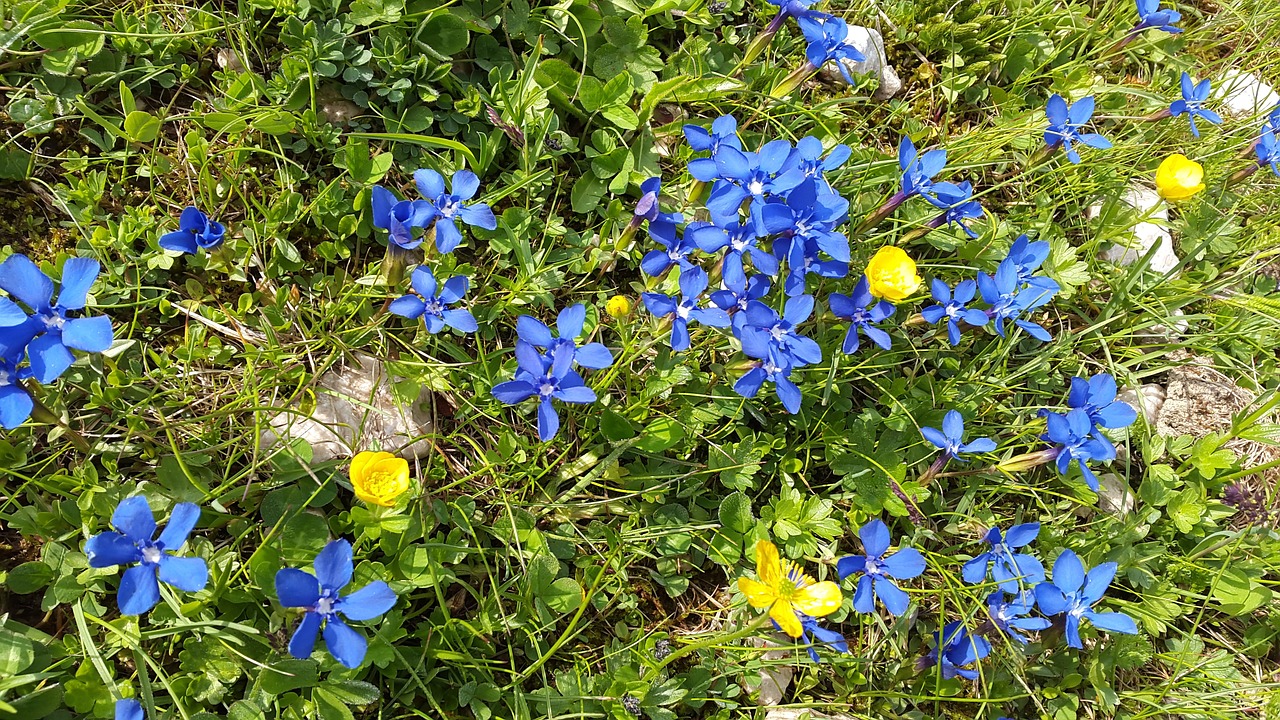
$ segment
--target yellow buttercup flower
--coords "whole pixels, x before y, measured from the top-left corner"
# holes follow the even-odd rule
[[[627,316],[631,312],[632,306],[631,301],[625,296],[619,294],[609,298],[605,306],[605,310],[607,314],[615,318],[622,318]]]
[[[816,582],[794,562],[780,560],[776,546],[768,541],[758,541],[756,551],[758,580],[739,578],[739,587],[752,607],[759,609],[768,608],[770,617],[790,637],[801,637],[803,628],[797,612],[817,618],[831,614],[840,608],[843,599],[840,587],[831,581]]]
[[[891,302],[900,302],[915,293],[923,282],[917,273],[915,262],[901,249],[895,246],[886,246],[881,248],[869,262],[865,271],[871,293],[875,296]]]
[[[409,466],[406,460],[385,452],[365,452],[358,453],[353,459],[349,473],[354,492],[358,498],[368,503],[386,507],[393,507],[399,497],[409,489]]]
[[[1185,200],[1197,194],[1205,189],[1203,167],[1197,162],[1191,160],[1181,154],[1173,154],[1166,158],[1159,166],[1156,173],[1156,184],[1160,196],[1169,201],[1174,202]]]

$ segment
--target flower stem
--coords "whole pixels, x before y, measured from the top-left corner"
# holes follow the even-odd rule
[[[872,229],[885,219],[904,203],[908,196],[902,192],[899,191],[863,221],[854,231],[853,235],[859,235],[864,234]]]
[[[642,679],[645,684],[653,681],[661,670],[676,661],[690,654],[717,644],[734,642],[754,634],[769,620],[770,614],[766,611],[749,624],[734,632],[710,637],[703,640],[691,643],[673,652],[646,673]]]
[[[747,47],[742,58],[731,75],[736,76],[747,66],[755,60],[765,48],[770,44],[785,18],[785,14],[781,11],[772,19],[768,26],[755,37]]]
[[[23,387],[32,400],[33,406],[30,417],[38,422],[57,426],[62,428],[68,439],[75,448],[86,455],[92,452],[92,446],[81,434],[62,421],[58,416],[38,399],[35,386],[28,381],[23,383]]]
[[[1255,163],[1234,173],[1227,179],[1224,185],[1224,189],[1228,189],[1242,182],[1252,176],[1261,166]]]

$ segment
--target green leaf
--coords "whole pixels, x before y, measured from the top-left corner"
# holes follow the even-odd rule
[[[1272,598],[1272,591],[1259,583],[1241,570],[1227,569],[1218,578],[1212,589],[1212,596],[1223,606],[1223,610],[1232,616],[1242,616],[1248,614],[1270,602]]]
[[[355,680],[347,680],[335,679],[331,677],[322,686],[325,690],[346,704],[355,705],[368,705],[378,701],[380,694],[379,688],[371,683]]]
[[[575,612],[581,605],[584,599],[583,590],[579,583],[573,579],[568,577],[555,580],[539,597],[554,611],[564,614]]]
[[[571,193],[571,205],[574,212],[580,214],[586,214],[595,209],[605,192],[605,185],[603,181],[591,174],[584,174],[574,183]]]
[[[1196,525],[1206,510],[1200,489],[1189,487],[1180,492],[1169,501],[1166,511],[1178,530],[1183,533],[1189,533]]]
[[[462,19],[450,12],[436,14],[427,22],[420,36],[428,46],[432,50],[446,58],[452,57],[460,53],[469,46],[469,32],[465,23]]]
[[[260,678],[260,684],[263,691],[272,695],[279,695],[289,691],[304,688],[312,687],[316,684],[317,676],[317,664],[311,660],[285,659],[272,664],[263,669]]]
[[[54,579],[54,571],[47,563],[39,561],[30,561],[21,564],[9,571],[5,582],[11,591],[18,594],[27,594],[35,592],[49,584]]]
[[[755,523],[750,499],[743,492],[734,492],[723,499],[720,504],[718,513],[719,521],[723,527],[744,536],[754,527]]]
[[[630,439],[636,435],[635,429],[628,419],[610,409],[606,408],[601,412],[600,423],[601,433],[608,439],[615,442]]]
[[[337,697],[323,687],[315,688],[312,697],[320,720],[354,720],[354,716],[350,709]]]
[[[0,678],[19,674],[32,664],[35,658],[34,646],[31,639],[4,626],[0,626]]]
[[[649,424],[643,432],[640,440],[636,443],[635,447],[644,452],[656,454],[668,449],[684,438],[685,434],[684,428],[677,419],[669,417],[660,417]]]
[[[126,139],[143,144],[152,142],[158,137],[161,125],[159,118],[145,111],[133,110],[126,115],[123,125],[123,129]]]

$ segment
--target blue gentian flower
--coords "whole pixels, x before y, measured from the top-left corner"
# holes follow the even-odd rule
[[[683,126],[683,131],[690,148],[697,152],[709,152],[714,156],[721,147],[731,147],[738,150],[742,150],[742,144],[737,132],[737,121],[732,115],[725,115],[713,120],[710,131],[701,126],[693,124],[687,124]],[[714,161],[709,158],[690,161],[690,171],[693,175],[692,167],[694,163],[702,161],[711,161],[711,172],[714,172]]]
[[[1030,242],[1026,234],[1022,234],[1015,240],[1005,258],[1012,262],[1017,274],[1017,285],[1037,285],[1056,292],[1060,289],[1057,283],[1050,278],[1035,274],[1051,252],[1050,243],[1043,241]]]
[[[159,239],[159,246],[164,249],[194,255],[200,248],[211,251],[219,247],[224,241],[225,229],[223,225],[208,218],[206,214],[193,206],[188,206],[181,213],[178,230],[164,234]]]
[[[437,292],[438,284],[431,270],[424,266],[419,266],[411,273],[411,285],[418,295],[405,295],[391,302],[387,310],[393,314],[411,319],[422,318],[428,331],[433,334],[440,332],[446,325],[464,333],[475,333],[478,329],[478,324],[471,312],[465,309],[452,309],[448,306],[458,303],[467,292],[469,281],[466,276],[455,276],[447,280]]]
[[[673,222],[651,222],[648,231],[651,238],[661,245],[661,249],[652,250],[645,254],[640,263],[641,268],[645,273],[656,277],[661,275],[673,265],[678,265],[682,271],[694,267],[688,256],[697,248],[692,239],[693,233],[702,228],[711,226],[706,223],[692,223],[681,233]]]
[[[680,351],[688,349],[691,343],[688,327],[688,321],[696,321],[704,325],[723,328],[730,326],[731,320],[727,313],[718,307],[706,308],[699,307],[698,303],[708,284],[708,278],[705,271],[697,267],[693,267],[681,274],[679,284],[682,296],[678,302],[675,298],[657,292],[647,292],[642,295],[642,299],[649,312],[657,317],[672,316],[673,320],[670,341],[670,345],[673,350]]]
[[[1110,149],[1113,145],[1100,134],[1079,132],[1088,123],[1095,109],[1095,99],[1091,96],[1083,98],[1069,107],[1065,99],[1057,94],[1053,94],[1046,105],[1046,115],[1049,121],[1049,125],[1044,134],[1045,143],[1051,150],[1063,145],[1070,161],[1077,164],[1082,161],[1072,143],[1080,143],[1099,149]]]
[[[907,611],[910,597],[894,583],[894,579],[905,580],[917,577],[925,570],[925,560],[918,550],[908,547],[900,548],[897,552],[886,555],[891,541],[889,530],[881,520],[875,519],[862,526],[859,531],[865,555],[846,556],[838,560],[837,569],[841,580],[855,573],[863,573],[857,584],[853,604],[855,610],[860,613],[870,613],[875,611],[875,600],[873,596],[878,596],[888,611],[895,616],[901,616]]]
[[[1109,461],[1115,459],[1116,453],[1114,446],[1108,441],[1101,440],[1093,435],[1093,424],[1087,410],[1080,408],[1070,410],[1067,414],[1050,413],[1046,415],[1047,432],[1040,438],[1057,446],[1056,469],[1061,474],[1065,475],[1072,460],[1076,460],[1088,486],[1096,493],[1100,487],[1097,477],[1086,463],[1091,460]]]
[[[945,168],[946,160],[946,150],[939,148],[919,155],[911,139],[904,135],[901,139],[898,151],[898,161],[902,175],[900,196],[904,200],[915,195],[921,195],[929,198],[935,195],[935,185],[951,186],[951,183],[936,183],[931,179]]]
[[[451,192],[446,192],[443,176],[434,170],[422,169],[414,172],[414,179],[420,194],[429,202],[434,210],[437,248],[443,253],[451,252],[460,244],[462,237],[458,222],[492,231],[497,228],[497,220],[490,207],[484,203],[466,203],[475,196],[479,188],[479,178],[470,170],[461,170],[454,173],[450,181]]]
[[[798,141],[784,166],[784,171],[797,168],[816,183],[820,192],[832,192],[831,187],[824,174],[837,169],[850,158],[852,150],[848,145],[838,144],[823,158],[823,142],[814,136],[807,136]]]
[[[954,292],[941,280],[933,278],[930,285],[932,298],[938,303],[921,310],[921,317],[932,325],[946,318],[949,342],[953,346],[958,345],[961,339],[960,322],[962,321],[974,326],[983,326],[989,322],[989,316],[982,310],[967,308],[967,304],[972,301],[977,291],[977,282],[973,280],[966,280],[957,284]]]
[[[774,349],[758,364],[735,382],[733,389],[744,398],[755,398],[765,381],[774,383],[776,396],[790,414],[798,414],[803,398],[799,389],[790,378],[793,368],[788,357]]]
[[[1116,400],[1117,386],[1114,377],[1108,374],[1099,374],[1087,379],[1076,377],[1071,378],[1068,399],[1069,407],[1082,409],[1086,411],[1092,424],[1096,427],[1113,429],[1127,427],[1137,419],[1137,411],[1126,402]]]
[[[1018,282],[1018,269],[1009,258],[1000,263],[994,276],[979,274],[977,283],[984,301],[991,306],[987,312],[994,320],[995,329],[1000,336],[1004,338],[1004,322],[1009,320],[1035,338],[1045,343],[1053,338],[1040,324],[1017,318],[1023,313],[1037,309],[1051,300],[1056,291],[1037,285],[1020,288]]]
[[[1222,118],[1215,112],[1204,108],[1202,104],[1208,100],[1211,90],[1211,80],[1205,79],[1195,85],[1189,74],[1184,71],[1181,76],[1181,84],[1182,98],[1172,102],[1169,109],[1171,114],[1176,117],[1186,113],[1188,117],[1193,135],[1198,138],[1200,134],[1195,122],[1197,116],[1213,124],[1222,124]]]
[[[784,203],[772,202],[762,206],[761,214],[764,230],[770,234],[786,234],[795,240],[815,243],[822,252],[841,263],[848,263],[850,259],[849,241],[845,235],[835,231],[835,227],[847,220],[849,202],[836,193],[819,193],[816,182],[811,179],[806,179],[788,192]]]
[[[784,279],[784,291],[789,297],[805,293],[806,278],[810,274],[815,274],[821,277],[842,278],[848,274],[848,263],[836,260],[819,260],[820,248],[816,240],[805,240],[798,238],[789,238],[784,236],[773,240],[773,249],[775,256],[786,259],[789,271]]]
[[[806,179],[804,172],[797,168],[783,171],[783,167],[792,150],[791,144],[784,140],[774,140],[761,147],[758,152],[747,153],[724,145],[713,157],[716,173],[709,176],[696,173],[694,164],[690,164],[690,171],[699,181],[716,181],[706,202],[706,206],[715,224],[723,226],[735,221],[744,201],[751,199],[750,215],[757,231],[763,235],[764,229],[761,214],[767,196],[786,194]]]
[[[964,443],[964,423],[963,418],[957,410],[950,410],[945,414],[941,430],[930,427],[921,427],[921,433],[927,441],[943,451],[948,457],[963,461],[960,456],[967,453],[984,453],[994,451],[997,446],[994,441],[986,437],[977,438],[968,443]]]
[[[411,250],[421,246],[422,238],[415,235],[415,229],[428,226],[435,219],[436,213],[435,208],[426,200],[416,200],[400,199],[394,192],[376,184],[371,191],[372,224],[376,227],[388,231],[390,244],[404,250]]]
[[[965,582],[975,584],[985,581],[990,565],[992,577],[1003,592],[1016,593],[1023,588],[1030,588],[1045,578],[1043,565],[1034,556],[1013,551],[1029,544],[1039,535],[1040,523],[1034,522],[1012,526],[1004,536],[998,527],[992,527],[983,538],[992,547],[986,552],[978,555],[965,563],[962,569],[962,576]]]
[[[980,635],[971,634],[961,621],[956,620],[947,624],[942,631],[933,633],[934,647],[921,665],[928,668],[939,664],[943,679],[951,679],[958,676],[970,680],[976,680],[979,676],[978,670],[969,667],[990,655],[990,642]]]
[[[821,662],[815,647],[820,643],[841,653],[850,653],[847,642],[840,633],[821,627],[815,618],[807,615],[801,615],[800,618],[803,631],[799,641],[810,645],[807,651],[811,660],[816,663]]]
[[[1174,23],[1179,22],[1181,18],[1180,12],[1170,9],[1160,9],[1160,0],[1136,0],[1137,12],[1141,21],[1134,28],[1134,32],[1149,28],[1156,28],[1172,34],[1182,33],[1182,29],[1174,26]]]
[[[741,281],[730,282],[728,276],[723,280],[724,288],[710,293],[710,299],[713,304],[731,315],[732,323],[736,334],[740,334],[742,328],[746,321],[745,309],[751,302],[760,300],[767,295],[771,287],[771,282],[769,278],[763,275],[754,275]]]
[[[1280,175],[1280,139],[1276,132],[1266,131],[1260,137],[1255,147],[1255,153],[1259,166],[1268,165],[1278,177]]]
[[[1271,110],[1262,129],[1263,134],[1268,132],[1275,133],[1280,132],[1280,103]]]
[[[958,224],[970,238],[976,238],[980,236],[969,227],[965,220],[982,218],[985,214],[980,203],[972,199],[973,189],[969,180],[958,184],[938,183],[934,186],[934,195],[925,197],[929,202],[944,212],[929,223],[930,227],[937,228],[944,224]]]
[[[855,81],[844,63],[838,61],[846,59],[857,64],[867,59],[855,48],[846,42],[849,29],[845,20],[822,13],[814,12],[797,18],[797,22],[808,44],[806,50],[807,61],[816,69],[823,67],[829,61],[835,61],[846,82],[853,86]]]
[[[109,349],[114,338],[110,317],[102,316],[70,318],[70,312],[84,310],[88,292],[100,272],[100,262],[91,258],[69,258],[64,262],[57,304],[52,304],[54,282],[24,255],[14,254],[0,264],[0,287],[27,306],[33,312],[29,319],[8,300],[0,300],[0,322],[13,326],[20,315],[25,318],[17,322],[30,322],[39,334],[27,346],[29,360],[34,378],[43,385],[57,379],[75,361],[71,349],[94,353]]]
[[[115,702],[114,710],[114,720],[145,720],[145,714],[142,706],[136,699],[122,699]]]
[[[779,261],[774,255],[758,247],[756,243],[760,236],[752,223],[733,222],[723,226],[712,224],[700,225],[691,231],[686,229],[685,236],[692,238],[693,243],[703,252],[714,253],[725,250],[723,261],[723,276],[726,284],[739,284],[746,281],[743,264],[744,255],[750,259],[755,270],[770,276],[776,275],[779,270]]]
[[[145,497],[135,496],[121,501],[112,515],[111,524],[116,530],[99,533],[88,540],[84,550],[91,567],[100,568],[139,563],[123,572],[116,601],[122,615],[140,615],[152,609],[160,600],[158,580],[187,592],[198,592],[207,585],[208,569],[205,559],[197,557],[178,557],[172,554],[182,547],[200,517],[200,508],[193,503],[180,503],[174,506],[169,523],[159,537],[155,538],[157,526],[151,509]]]
[[[851,296],[832,292],[828,298],[828,304],[834,315],[850,322],[841,350],[846,354],[852,354],[858,351],[860,344],[859,332],[865,334],[869,340],[885,350],[891,348],[891,339],[887,332],[874,325],[892,316],[896,310],[892,304],[883,300],[878,300],[870,293],[868,280],[864,274],[860,279]]]
[[[29,323],[8,327],[0,327],[0,425],[6,429],[11,430],[23,424],[29,417],[34,407],[34,401],[20,382],[31,376],[32,372],[29,367],[19,368],[27,349],[29,343],[36,333],[34,325]]]
[[[1040,611],[1046,615],[1051,616],[1065,613],[1065,627],[1068,644],[1071,648],[1082,649],[1083,645],[1079,633],[1080,622],[1083,617],[1100,630],[1125,634],[1137,634],[1137,628],[1132,618],[1120,612],[1098,612],[1091,609],[1103,596],[1115,576],[1117,564],[1113,562],[1102,563],[1086,573],[1083,564],[1073,551],[1065,548],[1054,563],[1052,581],[1043,582],[1036,586],[1035,594]]]
[[[611,352],[602,343],[594,342],[579,347],[575,344],[578,336],[582,334],[586,313],[586,307],[580,303],[566,308],[559,313],[557,319],[557,335],[553,335],[552,331],[546,324],[528,315],[523,315],[517,318],[517,336],[535,347],[546,350],[548,355],[554,356],[555,350],[563,344],[573,348],[575,362],[580,366],[591,369],[602,369],[611,366],[614,360]]]
[[[293,568],[283,568],[275,575],[275,588],[280,604],[287,608],[304,608],[305,612],[289,643],[289,654],[298,659],[309,659],[313,652],[317,637],[322,632],[326,647],[338,662],[347,668],[356,669],[363,663],[367,650],[367,640],[342,620],[362,621],[374,619],[389,611],[396,603],[397,597],[389,585],[381,580],[373,582],[356,591],[346,595],[339,594],[352,580],[354,567],[351,544],[345,538],[329,542],[314,558],[314,574]]]
[[[642,220],[653,221],[657,220],[661,213],[659,201],[661,186],[661,177],[651,177],[643,182],[640,187],[642,195],[633,212],[633,222],[638,222]]]
[[[808,319],[814,309],[814,298],[808,294],[787,298],[782,315],[761,301],[750,302],[745,310],[746,319],[739,335],[745,355],[759,359],[766,359],[772,350],[776,350],[779,355],[787,358],[787,364],[796,367],[820,362],[822,357],[821,349],[815,341],[798,333],[795,327]]]
[[[596,401],[596,394],[585,385],[580,375],[571,368],[575,358],[575,348],[571,342],[557,344],[548,354],[547,359],[531,344],[523,340],[517,340],[515,350],[518,367],[515,379],[493,386],[491,394],[505,404],[517,404],[531,397],[537,397],[539,401],[538,414],[538,430],[540,441],[547,442],[559,432],[559,418],[552,403],[552,399],[567,403],[588,404]]]
[[[1043,617],[1027,617],[1035,608],[1035,598],[1033,590],[1028,588],[1007,599],[1003,591],[995,591],[988,598],[988,615],[993,625],[1018,643],[1025,645],[1031,640],[1023,632],[1034,632],[1046,629],[1053,623]]]

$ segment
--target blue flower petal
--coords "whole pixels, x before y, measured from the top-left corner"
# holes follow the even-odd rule
[[[316,604],[320,596],[320,585],[316,577],[304,571],[293,568],[283,568],[277,572],[274,581],[277,597],[282,607],[310,607]]]
[[[130,568],[123,573],[117,596],[119,611],[124,615],[141,615],[152,609],[160,601],[159,590],[155,567],[148,565],[137,565]]]
[[[204,559],[197,557],[176,557],[166,554],[161,556],[159,567],[159,579],[169,585],[188,592],[197,592],[204,589],[208,581],[208,567]]]
[[[153,513],[145,497],[140,494],[121,501],[113,513],[111,520],[112,526],[121,533],[137,542],[143,540],[151,540],[155,534],[156,524]]]
[[[85,551],[90,567],[97,568],[102,568],[138,562],[141,556],[140,551],[134,541],[128,537],[116,532],[107,531],[96,535],[90,538],[85,545]]]
[[[113,330],[110,318],[106,316],[68,319],[62,330],[62,343],[67,347],[93,353],[102,352],[110,348],[113,340]]]
[[[292,636],[288,647],[290,655],[298,659],[308,659],[312,655],[319,632],[322,619],[318,613],[312,612],[306,612]]]
[[[350,583],[354,570],[351,543],[344,539],[330,541],[317,555],[314,560],[315,575],[323,588],[336,591],[341,589]]]
[[[170,519],[157,541],[162,549],[172,552],[182,547],[185,543],[189,534],[199,520],[201,513],[199,506],[193,503],[179,503],[173,507]]]
[[[329,651],[339,663],[348,668],[353,669],[360,667],[364,660],[367,650],[367,642],[363,636],[336,617],[330,617],[326,623],[323,633],[324,640]]]
[[[381,616],[392,608],[396,604],[397,596],[387,583],[380,581],[375,581],[357,591],[345,596],[340,599],[335,608],[350,620],[359,621],[369,620]]]

